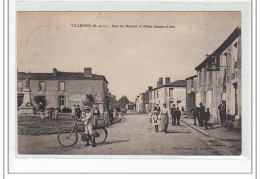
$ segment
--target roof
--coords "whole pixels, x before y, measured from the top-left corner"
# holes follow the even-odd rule
[[[194,76],[191,76],[185,79],[186,80],[192,79],[197,77],[197,75],[192,75]]]
[[[149,91],[153,91],[164,87],[186,87],[186,80],[178,80],[176,81],[171,83],[156,87],[157,88],[153,88],[152,90]]]
[[[104,80],[107,84],[108,82],[105,77],[106,76],[100,75],[92,74],[92,76],[86,77],[84,77],[84,73],[72,72],[62,72],[58,71],[56,76],[53,75],[53,73],[30,73],[30,79],[33,80]],[[17,78],[18,80],[22,80],[26,79],[26,75],[29,73],[22,72],[18,72],[17,74]]]
[[[207,62],[211,60],[213,56],[216,56],[221,54],[235,39],[241,35],[241,26],[238,26],[232,33],[218,48],[210,55],[200,64],[195,68],[195,70],[199,70],[205,66]]]

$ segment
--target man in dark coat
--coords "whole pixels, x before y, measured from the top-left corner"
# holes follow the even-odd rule
[[[180,126],[180,124],[181,112],[178,107],[177,108],[175,112],[175,115],[177,119],[177,126]]]
[[[172,124],[172,125],[176,125],[176,121],[175,110],[176,112],[175,104],[173,104],[173,108],[172,106],[171,110]]]
[[[222,101],[222,105],[221,103],[218,107],[220,116],[221,124],[223,124],[224,120],[225,122],[226,116],[226,110],[225,101]]]
[[[197,119],[199,123],[198,115],[198,111],[196,106],[195,104],[191,110],[189,110],[193,113],[192,114],[194,121],[194,125],[196,125],[196,119]]]
[[[113,121],[113,113],[114,111],[112,107],[110,106],[109,111],[108,109],[109,120],[111,124]]]
[[[200,105],[199,112],[199,120],[200,126],[204,127],[203,126],[204,116],[205,112],[205,108],[202,103],[198,104]]]

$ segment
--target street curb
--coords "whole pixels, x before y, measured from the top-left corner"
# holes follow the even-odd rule
[[[198,128],[183,120],[182,121],[183,123],[189,126],[193,129],[199,132],[208,137],[209,137],[212,142],[215,141],[216,141],[211,135],[202,130]]]

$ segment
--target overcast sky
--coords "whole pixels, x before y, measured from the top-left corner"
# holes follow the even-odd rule
[[[213,52],[233,31],[241,22],[240,12],[101,12],[19,12],[17,15],[17,60],[18,70],[24,72],[52,72],[52,68],[56,68],[60,71],[77,72],[83,72],[84,67],[91,67],[94,74],[105,75],[109,83],[109,90],[119,99],[122,95],[126,95],[133,102],[139,93],[145,92],[149,86],[155,87],[159,77],[170,77],[172,82],[176,80],[180,80],[196,74],[195,67],[205,59],[205,55]],[[175,28],[113,28],[109,26],[113,25],[151,25],[164,26],[168,25],[175,26]],[[95,24],[108,25],[107,28],[72,27],[72,24]]]

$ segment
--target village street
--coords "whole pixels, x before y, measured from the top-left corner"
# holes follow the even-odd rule
[[[61,147],[57,138],[57,134],[53,134],[47,135],[43,134],[39,135],[30,135],[18,134],[18,141],[22,141],[18,146],[18,154],[61,154],[68,155],[72,154],[81,155],[226,155],[230,155],[231,153],[226,151],[222,141],[222,145],[212,145],[210,142],[210,138],[196,131],[189,126],[181,122],[181,126],[172,126],[170,122],[168,129],[169,133],[165,134],[161,132],[156,133],[153,126],[151,126],[148,120],[148,117],[145,113],[140,115],[130,115],[124,116],[120,122],[112,125],[107,128],[108,132],[108,137],[105,143],[94,148],[90,147],[84,147],[85,143],[80,140],[74,147]],[[236,153],[232,154],[236,156]]]

